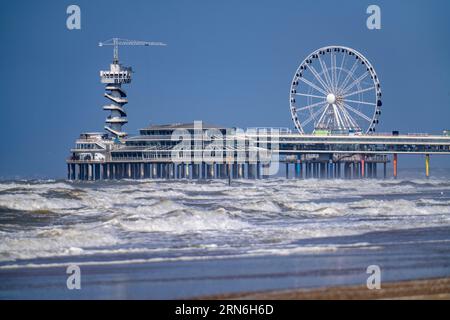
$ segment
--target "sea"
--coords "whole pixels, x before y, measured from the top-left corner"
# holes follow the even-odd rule
[[[205,297],[221,294],[365,284],[370,275],[370,266],[379,266],[382,282],[450,276],[450,169],[435,170],[428,180],[418,173],[419,169],[412,169],[396,179],[327,180],[274,178],[261,180],[232,180],[230,186],[227,180],[132,180],[89,182],[71,182],[63,180],[6,180],[0,182],[0,299],[171,299]],[[81,289],[69,289],[67,283],[70,273],[67,267],[77,265],[80,269]]]

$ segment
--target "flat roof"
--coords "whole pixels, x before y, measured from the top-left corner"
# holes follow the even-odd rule
[[[162,124],[150,125],[150,126],[140,129],[141,130],[157,130],[178,129],[194,129],[194,122],[189,122],[191,123],[182,123]],[[214,125],[209,123],[201,122],[202,128],[205,129],[227,129],[227,127]]]

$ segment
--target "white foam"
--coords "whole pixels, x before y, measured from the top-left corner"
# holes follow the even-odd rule
[[[59,256],[78,255],[83,254],[84,250],[94,247],[116,245],[119,241],[113,235],[99,229],[89,229],[79,225],[74,225],[71,229],[49,228],[42,230],[21,231],[13,235],[3,233],[1,236],[0,249],[0,261],[9,261],[19,259],[27,259]]]
[[[159,232],[182,233],[211,230],[218,231],[235,230],[250,227],[247,223],[229,217],[224,211],[220,209],[212,212],[206,212],[190,210],[188,211],[180,211],[175,215],[171,216],[159,217],[151,219],[143,219],[134,221],[130,221],[119,219],[116,223],[122,230],[137,232]]]
[[[236,181],[229,187],[224,180],[207,183],[167,182],[149,181],[86,186],[59,182],[33,183],[0,183],[0,207],[21,211],[13,215],[26,215],[30,212],[41,213],[44,219],[47,211],[64,213],[54,218],[50,214],[44,221],[49,224],[22,225],[26,219],[8,220],[0,233],[0,261],[61,256],[140,253],[153,254],[167,254],[175,244],[178,250],[208,250],[214,252],[227,249],[233,254],[236,246],[245,254],[267,254],[277,252],[288,254],[340,249],[332,244],[323,247],[289,246],[297,241],[312,238],[359,235],[368,232],[440,226],[450,226],[450,200],[440,193],[450,193],[450,186],[442,180],[385,181],[371,180],[297,180],[273,179],[261,181]],[[169,239],[162,243],[159,251],[148,242],[161,232]],[[414,195],[423,189],[439,191],[435,198],[421,198]],[[182,240],[181,235],[200,235],[202,240],[193,244]],[[58,192],[63,195],[67,192],[68,198],[58,197]],[[34,215],[32,221],[41,221]],[[13,187],[16,191],[8,192]]]

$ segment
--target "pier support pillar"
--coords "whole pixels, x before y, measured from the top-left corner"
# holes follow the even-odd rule
[[[92,164],[88,164],[87,167],[88,165],[88,180],[94,180],[92,179],[93,173]]]
[[[76,178],[76,168],[75,164],[71,164],[71,180],[75,180]]]
[[[192,177],[190,178],[195,179],[199,178],[197,176],[197,164],[193,163],[192,164]]]
[[[169,163],[165,163],[164,166],[165,174],[164,178],[167,179],[171,178],[170,177],[170,165]]]
[[[244,174],[245,166],[244,168],[245,164],[242,163],[242,164],[237,165],[239,166],[238,171],[238,178],[243,179],[241,178],[245,178],[244,177],[245,172]]]
[[[300,169],[301,169],[300,165],[300,161],[298,159],[295,164],[295,178],[298,179],[300,178]]]
[[[341,163],[339,162],[336,163],[337,169],[337,177],[338,179],[342,178],[341,173]]]
[[[256,167],[256,177],[257,179],[261,179],[261,163],[259,162],[257,162]]]
[[[425,159],[425,168],[426,178],[429,178],[429,171],[430,159],[430,155],[428,154],[426,154]]]
[[[313,167],[312,169],[312,164],[313,163],[309,162],[307,164],[306,172],[307,170],[306,175],[307,173],[307,178],[311,178],[312,177]]]
[[[249,163],[247,166],[247,179],[254,179],[254,165],[253,163]]]
[[[144,177],[144,164],[142,163],[139,164],[140,174],[140,178],[143,179]]]
[[[152,165],[152,166],[151,170],[152,168],[151,178],[154,178],[152,179],[156,178],[157,174],[157,166],[154,162]]]
[[[393,171],[394,179],[398,178],[397,177],[397,173],[398,159],[398,155],[396,154],[394,154],[393,159]]]
[[[161,163],[154,164],[156,165],[156,178],[159,179],[161,178]]]
[[[333,160],[332,162],[331,158],[328,162],[327,167],[327,177],[328,179],[332,179],[334,176]]]
[[[215,177],[216,170],[215,169],[215,164],[213,163],[211,164],[209,170],[210,168],[209,176],[210,174],[210,179],[214,179]]]
[[[325,179],[326,177],[326,163],[322,162],[320,164],[319,162],[320,173],[320,177],[318,178]]]
[[[234,163],[232,165],[232,177],[233,179],[237,179],[238,164]]]
[[[304,175],[303,173],[304,167],[304,165],[300,159],[298,164],[299,168],[299,178],[302,179],[303,179]]]
[[[351,177],[351,163],[349,162],[345,162],[344,169],[345,180],[346,179],[350,179]]]
[[[131,178],[131,163],[127,163],[126,166],[126,178]]]
[[[94,169],[95,167],[94,174],[94,180],[100,180],[101,178],[101,168],[100,164],[94,164]]]
[[[363,155],[362,157],[360,167],[361,165],[361,178],[365,178],[365,156]]]

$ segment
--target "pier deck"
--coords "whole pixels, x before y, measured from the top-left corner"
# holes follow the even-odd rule
[[[191,148],[183,149],[183,157],[174,157],[173,149],[180,142],[172,137],[173,130],[164,127],[165,131],[140,130],[148,134],[127,139],[125,143],[117,144],[106,140],[98,135],[92,134],[80,137],[75,148],[71,149],[72,155],[67,161],[68,167],[68,180],[133,179],[151,178],[164,179],[216,179],[241,178],[254,179],[265,178],[271,175],[269,168],[276,164],[278,173],[284,164],[286,178],[290,173],[290,166],[294,166],[294,178],[378,178],[378,164],[383,166],[383,179],[387,174],[387,164],[392,162],[394,177],[397,177],[398,154],[413,155],[424,155],[426,176],[429,176],[430,155],[450,155],[450,136],[427,135],[423,134],[395,135],[382,134],[362,135],[303,135],[289,132],[263,133],[249,131],[244,134],[229,134],[224,127],[218,131],[224,135],[216,136],[214,153],[222,157],[203,157],[202,154],[212,142],[211,137],[202,135]],[[252,158],[248,155],[262,150],[266,152],[266,159],[258,155]],[[242,148],[237,147],[235,140],[245,141]],[[191,124],[187,128],[194,128]]]

